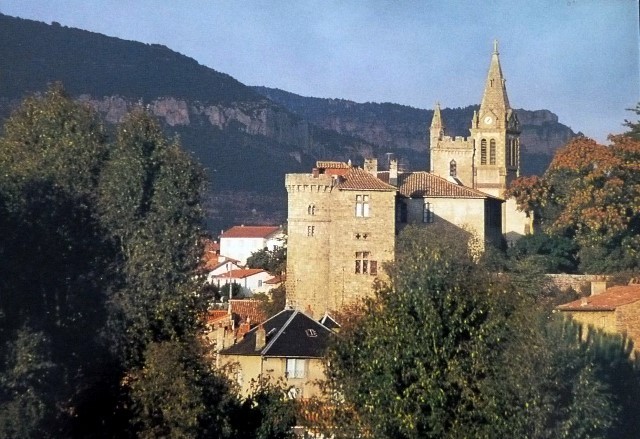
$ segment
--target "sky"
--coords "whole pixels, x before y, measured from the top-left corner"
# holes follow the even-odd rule
[[[607,134],[625,131],[622,124],[625,119],[637,120],[637,115],[625,110],[640,102],[639,0],[236,0],[0,0],[0,14],[74,27],[124,39],[164,45],[218,71],[226,73],[245,84],[277,88],[305,96],[348,99],[358,102],[389,102],[421,108],[432,108],[437,101],[444,107],[462,107],[480,102],[494,41],[499,40],[500,58],[512,107],[530,110],[547,109],[557,114],[560,122],[601,142],[606,142]]]

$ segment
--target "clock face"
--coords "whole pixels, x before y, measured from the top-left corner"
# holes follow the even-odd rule
[[[484,119],[485,124],[491,124],[492,122],[492,117],[488,116],[487,115]]]

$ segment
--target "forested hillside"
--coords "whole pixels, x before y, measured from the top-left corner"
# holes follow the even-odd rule
[[[218,72],[166,47],[118,39],[82,30],[0,15],[0,57],[6,61],[0,70],[0,117],[6,118],[22,98],[34,92],[43,92],[49,83],[60,81],[71,96],[91,105],[113,129],[134,107],[142,105],[159,119],[167,135],[180,137],[182,145],[204,166],[209,185],[204,201],[208,227],[214,234],[234,223],[254,224],[259,223],[282,224],[286,219],[286,194],[284,188],[284,174],[291,172],[308,172],[316,159],[349,160],[357,164],[366,156],[384,158],[386,153],[395,153],[407,169],[428,169],[426,132],[432,111],[391,104],[359,104],[343,100],[305,98],[277,90],[248,87],[226,74]],[[540,112],[522,112],[525,173],[542,173],[553,151],[574,134],[558,122],[556,116],[544,110]],[[474,106],[458,109],[443,109],[450,134],[465,135]]]

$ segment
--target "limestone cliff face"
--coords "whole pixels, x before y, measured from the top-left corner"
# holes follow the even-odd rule
[[[171,127],[181,126],[186,127],[190,126],[192,122],[204,120],[212,126],[224,130],[232,126],[248,134],[264,136],[275,140],[280,143],[294,145],[307,149],[310,145],[310,128],[307,122],[279,108],[266,100],[258,102],[240,102],[224,105],[220,104],[212,105],[207,105],[197,102],[189,102],[171,97],[157,99],[145,105],[152,114]],[[108,122],[115,123],[120,123],[128,112],[141,103],[125,99],[119,96],[113,96],[97,99],[85,94],[80,96],[79,100],[87,103],[103,115]]]

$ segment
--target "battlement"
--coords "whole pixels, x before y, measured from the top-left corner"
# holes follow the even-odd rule
[[[469,137],[457,136],[454,137],[450,136],[445,136],[434,145],[437,148],[444,148],[467,149],[472,146]]]
[[[336,176],[324,174],[304,174],[286,174],[285,179],[285,186],[288,192],[330,192],[337,183]]]

